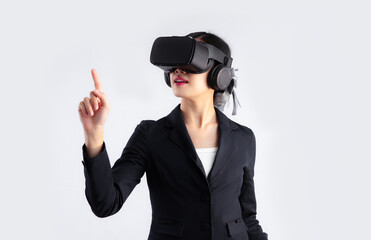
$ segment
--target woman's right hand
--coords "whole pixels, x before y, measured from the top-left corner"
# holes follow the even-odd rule
[[[95,69],[91,69],[91,73],[94,81],[95,89],[90,92],[90,97],[85,97],[80,103],[78,109],[79,115],[85,132],[90,132],[99,131],[103,128],[109,114],[110,106],[106,96],[102,91],[100,82],[99,78]]]

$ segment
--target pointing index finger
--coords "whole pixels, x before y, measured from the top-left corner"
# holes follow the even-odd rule
[[[91,71],[94,82],[95,88],[96,89],[100,91],[102,91],[101,86],[101,84],[97,73],[95,69],[92,69]]]

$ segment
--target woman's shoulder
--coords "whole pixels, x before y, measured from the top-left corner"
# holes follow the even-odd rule
[[[248,137],[249,138],[250,138],[255,135],[254,134],[253,129],[252,131],[251,127],[245,125],[234,121],[233,120],[229,120],[234,123],[233,124],[237,126],[237,128],[242,135],[243,133],[243,135]]]
[[[240,123],[235,122],[235,125],[236,123],[238,127],[245,131],[252,132],[252,131],[251,127],[249,127],[246,125],[244,125]]]
[[[145,119],[141,120],[139,124],[137,125],[145,129],[147,133],[154,130],[161,128],[162,128],[163,124],[163,122],[165,119],[165,117],[163,117],[161,118],[156,120],[150,119]]]

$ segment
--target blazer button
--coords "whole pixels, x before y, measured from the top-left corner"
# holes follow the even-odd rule
[[[202,230],[209,230],[210,228],[210,226],[208,222],[203,222],[201,225]]]

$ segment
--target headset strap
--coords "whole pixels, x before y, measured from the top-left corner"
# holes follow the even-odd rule
[[[221,63],[230,68],[232,64],[233,58],[226,56],[226,54],[219,49],[212,45],[207,43],[197,41],[198,42],[195,44],[200,44],[205,46],[208,48],[209,52],[209,58],[213,59]]]

